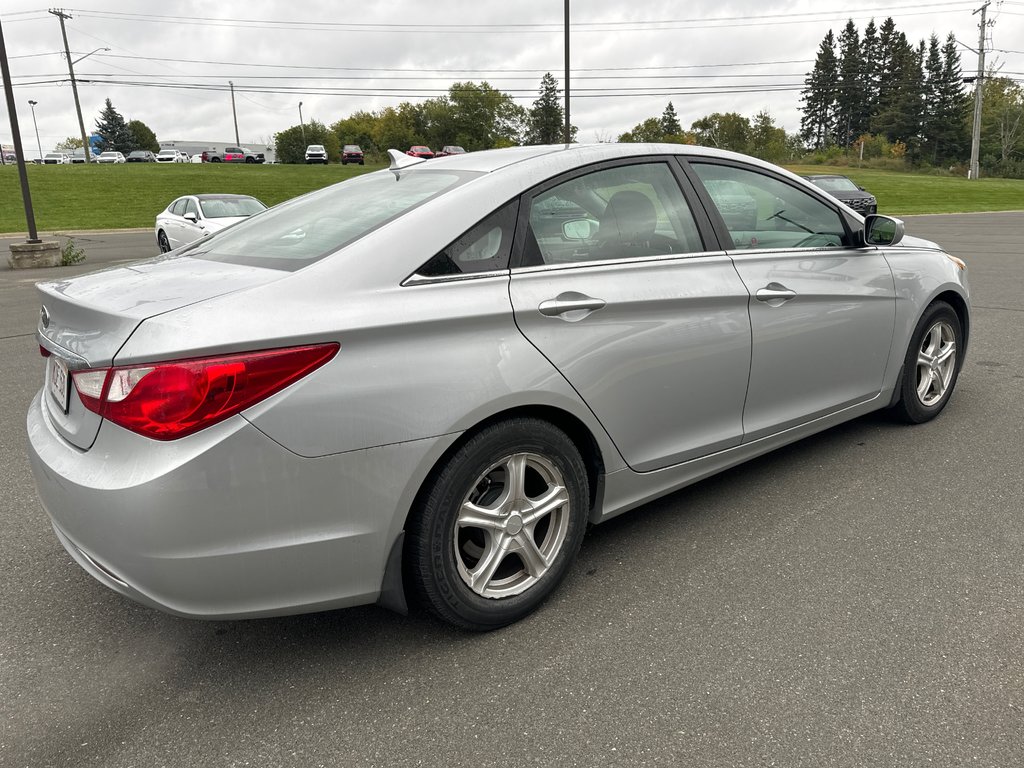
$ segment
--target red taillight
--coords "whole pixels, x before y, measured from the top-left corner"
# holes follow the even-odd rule
[[[320,345],[235,354],[214,357],[74,372],[73,379],[83,405],[100,416],[136,433],[158,440],[170,440],[186,436],[238,413],[277,392],[326,363],[338,352],[339,344]]]

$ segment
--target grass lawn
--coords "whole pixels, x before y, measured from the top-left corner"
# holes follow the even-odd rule
[[[152,227],[156,214],[178,196],[191,193],[236,193],[252,195],[270,205],[384,166],[329,165],[153,164],[93,165],[27,167],[37,227],[40,232],[92,229]],[[789,166],[792,171],[803,174],[836,172],[849,176],[879,198],[879,211],[896,215],[1013,210],[1024,210],[1024,180],[985,179],[975,182],[963,178],[824,166]],[[23,232],[27,230],[16,166],[0,166],[0,233]]]
[[[973,181],[965,178],[829,166],[786,166],[790,171],[803,175],[836,173],[847,176],[878,198],[879,213],[897,215],[1018,210],[1024,210],[1024,180],[988,178]]]
[[[182,194],[215,193],[234,193],[251,195],[271,205],[384,166],[328,165],[160,164],[132,164],[114,165],[29,165],[27,169],[37,230],[42,231],[152,227],[157,213]],[[0,233],[25,232],[27,227],[16,165],[0,166]]]

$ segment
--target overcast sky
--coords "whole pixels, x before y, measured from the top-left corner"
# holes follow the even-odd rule
[[[487,81],[529,107],[535,99],[541,75],[549,70],[562,82],[564,75],[563,1],[559,0],[432,0],[428,3],[399,0],[366,3],[166,0],[158,4],[111,0],[64,10],[72,59],[106,47],[75,65],[86,131],[91,132],[106,97],[126,119],[141,119],[162,139],[226,143],[235,140],[228,81],[234,81],[240,141],[270,143],[275,132],[299,123],[298,102],[304,117],[328,124],[351,113],[436,96],[458,80]],[[580,141],[612,140],[645,118],[659,115],[672,100],[684,127],[710,112],[736,111],[749,117],[766,108],[789,132],[799,128],[799,92],[822,38],[831,27],[837,34],[851,17],[861,32],[873,16],[878,24],[889,14],[912,41],[953,32],[962,43],[977,49],[979,16],[971,14],[982,2],[872,1],[777,2],[770,0],[699,2],[571,0],[572,119]],[[37,156],[29,99],[39,102],[35,109],[43,152],[66,137],[79,135],[58,19],[34,3],[4,0],[0,16],[14,82],[20,129],[28,157]],[[1005,0],[990,4],[990,56],[1010,76],[1024,80],[1024,0]],[[0,102],[0,143],[11,145],[11,131],[5,102]],[[960,49],[966,74],[977,67],[976,53]]]

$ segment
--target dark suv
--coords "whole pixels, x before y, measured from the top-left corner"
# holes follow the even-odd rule
[[[835,174],[816,174],[804,176],[810,182],[864,216],[877,213],[877,199],[846,176]]]
[[[364,165],[364,153],[358,145],[344,145],[341,154],[341,161],[342,165],[349,163],[357,163],[360,165]]]

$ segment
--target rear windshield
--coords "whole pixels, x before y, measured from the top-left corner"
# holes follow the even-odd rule
[[[345,145],[342,151],[349,152],[356,152],[361,151],[359,146],[355,145]]]
[[[211,199],[200,199],[200,205],[204,218],[221,218],[245,216],[250,216],[266,209],[265,205],[253,198],[215,198]]]
[[[186,255],[194,258],[294,271],[313,263],[349,244],[377,228],[478,175],[474,172],[404,171],[399,178],[389,171],[380,171],[355,178],[283,203],[197,243]]]

